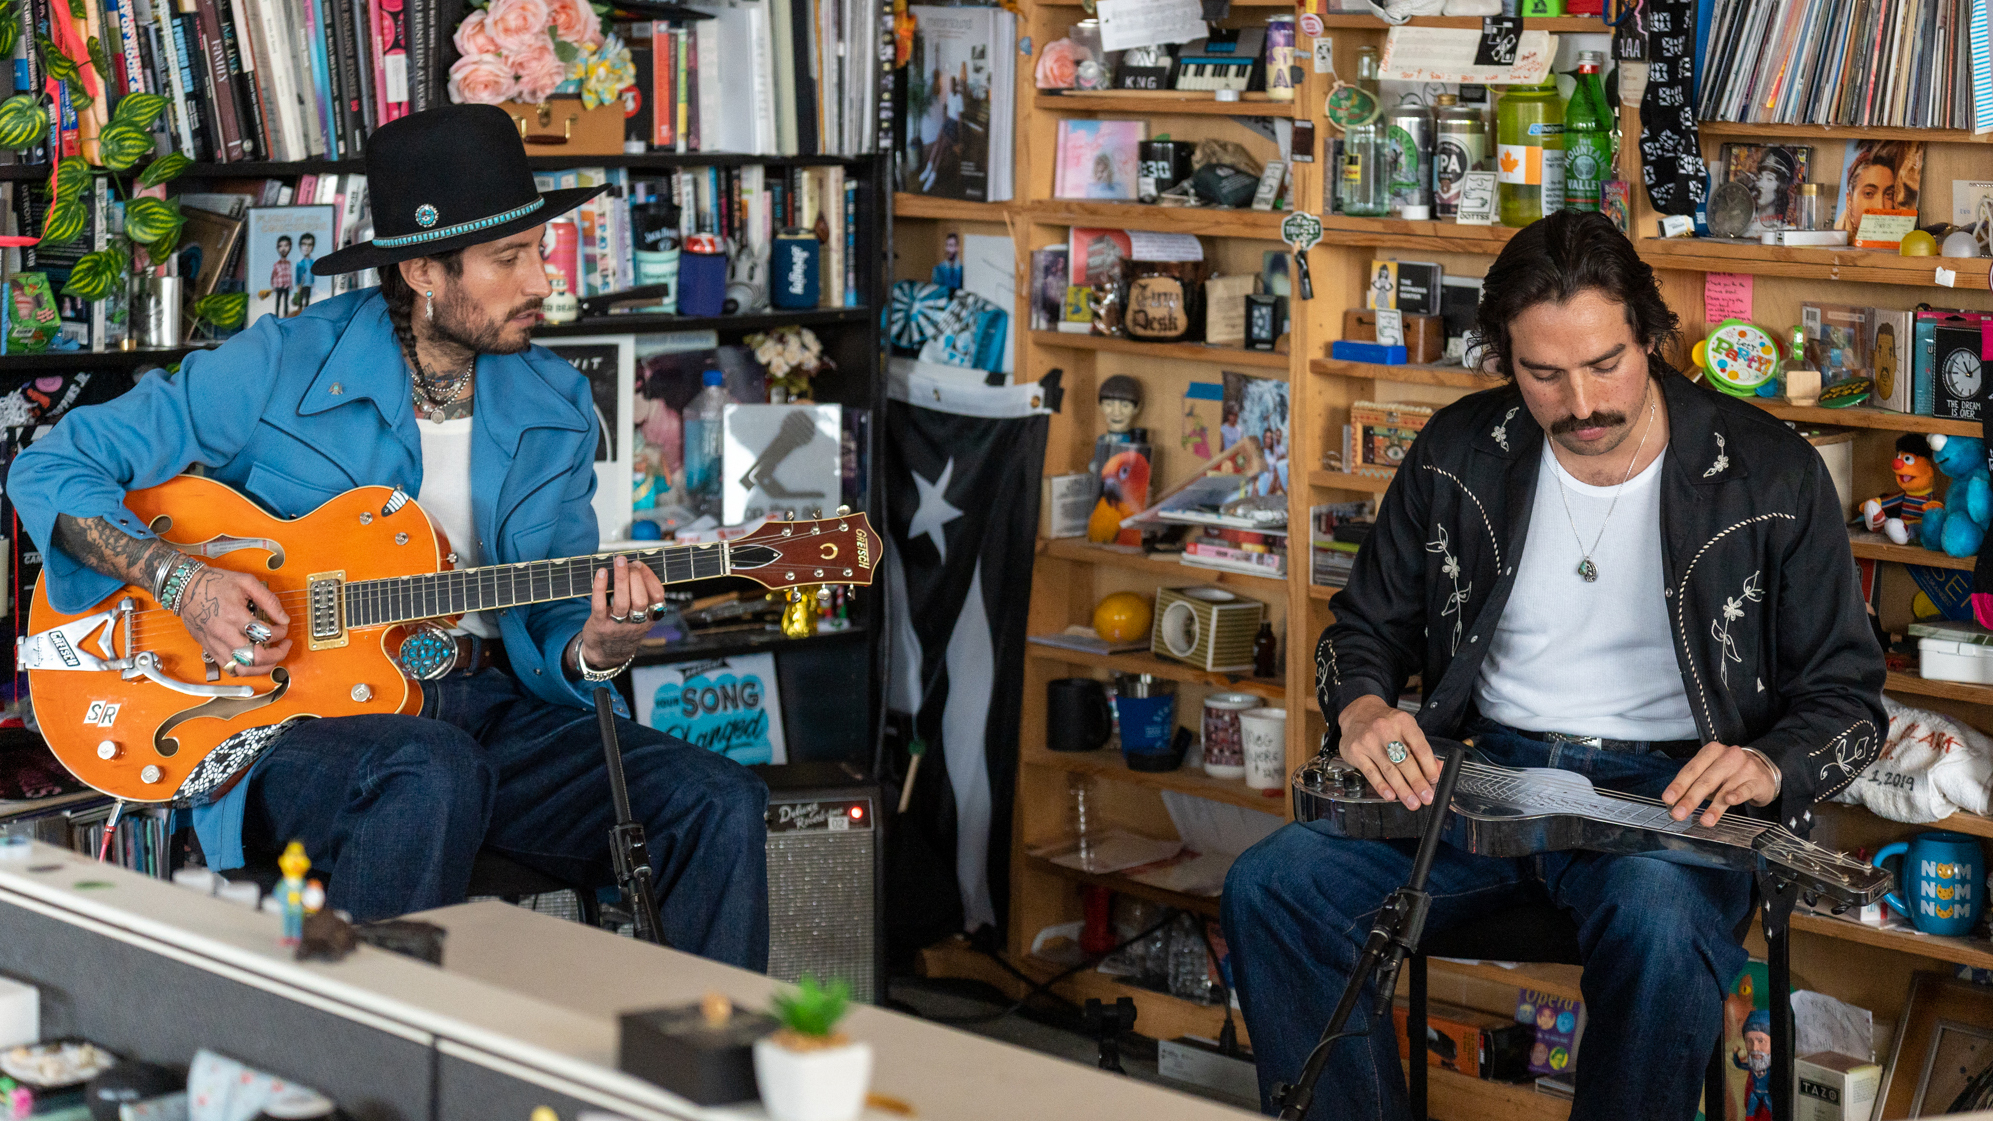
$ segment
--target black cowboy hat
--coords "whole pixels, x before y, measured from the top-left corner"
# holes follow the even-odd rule
[[[319,258],[313,264],[314,274],[337,274],[378,267],[492,241],[545,222],[576,207],[608,188],[602,186],[556,190],[541,195],[535,184],[518,129],[507,113],[493,105],[444,105],[386,123],[366,139],[365,159],[375,236]]]

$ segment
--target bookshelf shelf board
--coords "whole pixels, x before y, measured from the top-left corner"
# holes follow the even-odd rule
[[[1889,691],[1950,699],[1977,704],[1993,704],[1993,686],[1954,681],[1928,680],[1914,673],[1892,671],[1887,674],[1885,689]]]
[[[1319,358],[1310,360],[1309,367],[1313,373],[1374,380],[1473,389],[1489,389],[1502,384],[1501,379],[1455,365],[1395,365],[1366,363],[1334,359]]]
[[[1908,414],[1862,406],[1835,408],[1790,405],[1782,399],[1749,398],[1753,402],[1775,416],[1791,421],[1902,432],[1934,433],[1978,437],[1982,429],[1982,423]]]
[[[1013,205],[1008,202],[978,202],[895,191],[892,197],[893,218],[1003,222]]]
[[[1968,130],[1851,126],[1824,124],[1782,124],[1706,121],[1697,123],[1700,136],[1729,139],[1766,140],[1801,139],[1834,140],[1867,139],[1901,139],[1935,143],[1993,143],[1993,134],[1975,134]]]
[[[1598,17],[1579,17],[1528,18],[1525,24],[1525,30],[1541,30],[1553,33],[1583,33],[1606,34],[1611,32],[1611,26]],[[1323,24],[1328,28],[1388,30],[1393,25],[1374,15],[1345,13],[1323,15]],[[1481,17],[1415,16],[1407,21],[1410,26],[1479,30],[1482,26]]]
[[[1984,291],[1988,286],[1988,276],[1993,260],[1926,257],[1902,257],[1893,252],[1842,247],[1790,247],[1695,239],[1641,238],[1635,242],[1641,256],[1654,268],[1709,272],[1724,272],[1939,288],[1935,272],[1939,266],[1956,273],[1955,288]]]
[[[1307,481],[1311,486],[1345,490],[1363,491],[1382,494],[1390,485],[1393,478],[1319,469],[1308,471]]]
[[[1219,899],[1192,895],[1149,885],[1123,875],[1091,873],[1063,866],[1042,858],[1027,856],[1023,859],[1033,868],[1080,885],[1105,887],[1117,893],[1145,899],[1182,910],[1215,918],[1219,912]]]
[[[1255,576],[1226,570],[1208,569],[1182,564],[1172,558],[1125,551],[1091,544],[1080,538],[1039,539],[1037,552],[1041,555],[1072,562],[1098,564],[1150,572],[1164,578],[1218,584],[1251,593],[1257,597],[1284,596],[1287,591],[1286,579]]]
[[[1222,1008],[1183,1000],[1169,995],[1124,984],[1095,970],[1085,969],[1051,985],[1051,991],[1079,1003],[1095,997],[1110,1005],[1123,996],[1132,998],[1137,1005],[1139,1033],[1157,1039],[1171,1039],[1187,1034],[1216,1039],[1226,1016]],[[960,937],[918,951],[917,970],[924,977],[972,979],[990,984],[1014,999],[1025,996],[1029,986],[989,957],[971,947]],[[1003,958],[1036,983],[1045,983],[1064,971],[1062,967],[1035,958],[1004,952]],[[1248,1043],[1248,1034],[1241,1017],[1234,1017],[1241,1045]],[[1454,1073],[1436,1069],[1434,1102],[1439,1102],[1438,1075]],[[1035,863],[1026,863],[1025,870],[1037,872]],[[1455,1073],[1454,1078],[1480,1082]]]
[[[1287,212],[1203,207],[1168,207],[1136,203],[1071,200],[1043,200],[1026,203],[1022,213],[1039,223],[1087,227],[1128,228],[1162,232],[1280,241],[1279,227]]]
[[[1231,691],[1249,693],[1274,701],[1285,701],[1285,688],[1277,682],[1202,670],[1193,666],[1145,653],[1097,655],[1034,643],[1027,643],[1027,655],[1036,660],[1069,665],[1099,668],[1113,672],[1136,674],[1146,673],[1160,678]]]
[[[147,365],[169,365],[191,353],[211,349],[214,345],[194,345],[174,348],[106,351],[52,351],[35,354],[11,354],[0,356],[0,374],[107,368],[135,368]]]
[[[817,156],[771,156],[716,152],[650,152],[623,154],[543,156],[528,157],[530,166],[536,170],[561,170],[584,167],[630,168],[635,170],[717,166],[732,167],[755,165],[807,166],[856,166],[871,157]],[[181,179],[278,178],[307,174],[364,173],[364,163],[361,159],[288,161],[250,161],[190,164],[181,174]],[[16,164],[0,166],[0,180],[45,180],[51,171],[48,164]]]
[[[1031,342],[1042,347],[1122,353],[1150,358],[1162,358],[1287,370],[1291,356],[1281,352],[1217,346],[1200,343],[1148,343],[1116,336],[1101,336],[1038,330],[1030,333]]]
[[[1518,230],[1500,225],[1463,225],[1452,221],[1354,217],[1330,214],[1322,216],[1324,228],[1322,245],[1401,248],[1431,252],[1450,252],[1493,255],[1499,253]]]
[[[1907,564],[1970,571],[1975,567],[1976,557],[1956,558],[1935,550],[1929,550],[1913,545],[1896,545],[1881,534],[1850,529],[1849,536],[1853,556]]]
[[[1979,939],[1939,936],[1876,928],[1838,918],[1815,914],[1795,913],[1790,920],[1795,930],[1982,969],[1993,968],[1993,944]]]
[[[1033,109],[1050,112],[1105,112],[1187,114],[1262,117],[1293,117],[1297,103],[1292,100],[1273,100],[1263,93],[1241,93],[1239,101],[1218,101],[1211,91],[1141,90],[1075,93],[1053,91],[1034,94]]]
[[[864,626],[855,624],[844,630],[823,632],[800,638],[789,638],[778,631],[745,631],[700,635],[677,641],[645,639],[633,664],[640,665],[667,664],[697,658],[726,657],[771,650],[785,650],[834,644],[841,641],[865,638],[868,632]]]
[[[1277,797],[1268,797],[1246,786],[1243,780],[1223,780],[1210,777],[1201,770],[1184,767],[1165,772],[1146,772],[1129,769],[1118,750],[1104,749],[1088,752],[1055,752],[1036,744],[1025,747],[1022,760],[1026,765],[1088,775],[1150,788],[1171,790],[1227,803],[1285,818],[1288,811],[1284,789]]]
[[[663,314],[615,314],[585,317],[573,323],[558,325],[544,324],[534,330],[535,337],[711,329],[724,332],[765,330],[786,325],[819,326],[860,325],[868,323],[874,316],[870,310],[862,308],[820,308],[797,311],[779,311],[706,317],[686,317]]]
[[[1326,602],[1343,589],[1338,587],[1310,584],[1308,588],[1308,595],[1310,599]]]
[[[1954,811],[1950,816],[1931,823],[1921,823],[1916,827],[1960,832],[1983,838],[1993,839],[1993,818],[1963,811]],[[1863,806],[1832,802],[1822,802],[1815,806],[1816,814],[1859,816],[1886,823],[1892,827],[1901,827],[1908,824],[1881,818]]]

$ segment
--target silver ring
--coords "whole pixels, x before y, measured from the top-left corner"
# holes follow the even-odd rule
[[[668,604],[661,602],[650,604],[648,611],[650,619],[654,621],[662,618],[668,609]]]
[[[254,644],[260,645],[268,642],[273,634],[270,628],[260,622],[252,620],[244,625],[242,629],[244,635]]]
[[[234,648],[231,652],[231,657],[236,664],[246,667],[253,665],[255,658],[255,653],[252,647],[245,646]]]
[[[1388,760],[1394,765],[1403,763],[1408,757],[1408,751],[1406,745],[1400,741],[1394,740],[1387,743],[1385,752]]]

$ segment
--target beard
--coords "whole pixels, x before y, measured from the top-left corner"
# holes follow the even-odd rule
[[[542,306],[542,300],[536,298],[525,301],[498,317],[492,317],[459,290],[451,290],[438,302],[436,316],[430,331],[439,340],[475,354],[506,355],[522,352],[531,345],[531,327],[517,328],[508,323],[512,318],[536,311]]]

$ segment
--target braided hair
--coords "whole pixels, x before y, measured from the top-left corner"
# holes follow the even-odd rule
[[[404,277],[398,265],[389,265],[379,269],[380,286],[393,332],[411,365],[419,367],[418,354],[412,321],[417,294]],[[432,259],[439,263],[447,275],[454,279],[462,275],[464,250],[459,249],[433,255]]]

